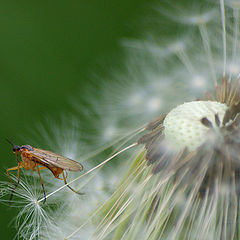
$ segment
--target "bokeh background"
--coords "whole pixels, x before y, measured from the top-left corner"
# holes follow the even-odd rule
[[[15,0],[11,1],[1,1],[0,6],[0,99],[0,151],[1,155],[0,168],[0,181],[8,181],[5,170],[10,167],[15,166],[16,162],[10,146],[4,139],[9,137],[17,144],[31,144],[31,142],[23,142],[23,139],[32,139],[37,137],[31,135],[31,129],[35,129],[38,123],[47,118],[54,118],[64,111],[69,111],[69,99],[77,94],[81,88],[89,83],[92,73],[107,70],[106,68],[101,69],[101,63],[105,64],[103,59],[108,59],[107,63],[113,65],[108,68],[115,67],[121,59],[122,51],[120,40],[124,38],[133,38],[138,35],[140,25],[138,20],[144,21],[143,15],[154,1],[144,0],[88,0],[62,1],[56,0],[46,1]],[[16,209],[0,205],[0,235],[2,239],[13,239],[15,232],[13,219]],[[42,146],[47,145],[42,142]]]

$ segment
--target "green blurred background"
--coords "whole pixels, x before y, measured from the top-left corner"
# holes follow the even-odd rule
[[[91,0],[61,1],[57,0],[43,1],[24,0],[18,1],[0,1],[0,83],[0,127],[1,174],[0,180],[8,181],[4,170],[16,164],[9,144],[3,139],[7,138],[13,139],[18,144],[31,144],[21,140],[31,138],[31,128],[36,127],[36,124],[47,117],[52,118],[68,108],[68,103],[69,96],[75,96],[78,89],[89,83],[90,75],[104,58],[114,57],[114,65],[121,54],[121,48],[119,42],[122,38],[128,38],[135,37],[139,31],[140,24],[138,20],[144,20],[142,16],[153,1],[145,0]],[[11,220],[15,215],[15,209],[0,205],[0,232],[1,239],[13,239],[15,232]]]

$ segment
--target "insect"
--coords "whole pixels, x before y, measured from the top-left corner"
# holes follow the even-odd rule
[[[49,169],[53,173],[54,177],[58,179],[63,180],[67,187],[71,189],[74,193],[82,194],[71,188],[68,184],[67,186],[66,175],[65,177],[66,170],[71,171],[83,171],[83,166],[79,163],[75,161],[57,154],[50,151],[35,148],[29,145],[18,146],[13,144],[12,142],[6,139],[13,147],[13,151],[16,155],[16,157],[18,164],[17,166],[10,168],[6,170],[8,176],[11,182],[14,183],[10,176],[9,171],[17,170],[17,183],[14,188],[11,196],[10,201],[13,195],[13,194],[19,183],[20,169],[24,168],[27,170],[37,171],[39,176],[43,191],[44,195],[44,199],[43,204],[46,200],[46,194],[41,176],[40,171],[44,169]],[[19,152],[21,156],[22,160],[21,162],[18,157]],[[58,177],[61,173],[63,178]]]

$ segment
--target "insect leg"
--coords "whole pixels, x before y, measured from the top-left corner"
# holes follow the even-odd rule
[[[65,171],[62,172],[63,178],[65,185],[68,185],[66,186],[74,192],[78,194],[83,195],[83,193],[81,193],[75,190],[67,184],[66,178],[64,172]]]
[[[12,192],[9,199],[9,207],[11,203],[10,203],[12,199],[14,193],[19,183],[20,172],[20,168],[24,168],[23,167],[22,163],[18,161],[18,166],[7,169],[6,172],[9,178],[9,180],[12,181],[10,182],[14,184],[14,183],[11,178],[9,172],[10,171],[14,170],[18,170],[18,178],[17,182],[14,187],[13,186]]]
[[[19,162],[18,156],[18,152],[16,152],[16,157],[18,164],[18,166],[10,168],[6,170],[9,180],[14,184],[8,172],[14,170],[18,170],[18,178],[17,185],[19,182],[19,175],[20,173],[19,172],[20,168],[24,167],[20,161]]]
[[[39,171],[46,169],[48,168],[44,166],[39,168],[38,167]],[[38,170],[34,168],[38,165],[36,164],[32,170],[35,171],[36,171]]]
[[[39,168],[40,171],[48,168],[46,167],[43,167]]]
[[[64,180],[64,178],[62,178],[58,176],[58,178],[55,174],[55,177],[61,180]],[[65,179],[67,179],[68,175],[68,172],[64,172],[66,173]],[[62,173],[63,173],[63,172],[62,171]],[[67,186],[68,186],[68,185],[67,184]]]
[[[6,172],[10,181],[10,182],[14,184],[14,183],[11,177],[10,176],[9,171],[18,170],[18,173],[20,168],[23,168],[23,166],[19,163],[18,162],[18,166],[7,169]],[[19,181],[19,174],[18,175],[18,183]]]
[[[43,191],[44,195],[44,198],[43,205],[46,201],[46,194],[42,180],[40,173],[40,167],[39,169],[38,164],[36,164],[37,169],[39,176]]]

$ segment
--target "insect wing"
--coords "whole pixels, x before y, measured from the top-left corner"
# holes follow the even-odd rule
[[[39,160],[48,165],[50,165],[61,168],[65,170],[74,171],[81,171],[83,170],[83,166],[79,163],[75,161],[57,154],[50,151],[34,148],[33,151],[29,151],[29,154]]]

